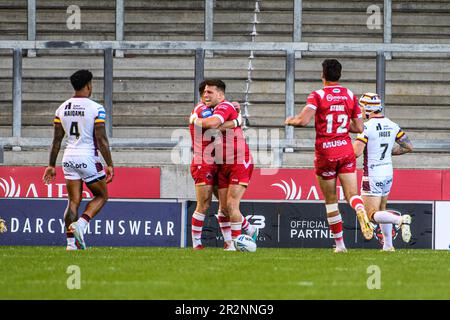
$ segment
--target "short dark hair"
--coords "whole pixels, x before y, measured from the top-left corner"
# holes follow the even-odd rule
[[[202,96],[204,90],[206,86],[206,82],[205,80],[203,81],[199,84],[198,92],[199,91],[200,96]]]
[[[225,93],[226,87],[225,83],[222,80],[218,79],[205,79],[202,83],[204,82],[206,87],[206,85],[211,86],[215,86],[224,93]]]
[[[71,75],[70,80],[73,87],[75,91],[78,91],[85,87],[91,81],[93,77],[92,73],[88,70],[86,70],[82,69],[77,71]]]
[[[323,76],[326,81],[337,81],[339,80],[341,76],[342,66],[337,59],[325,59],[322,64],[323,70]]]

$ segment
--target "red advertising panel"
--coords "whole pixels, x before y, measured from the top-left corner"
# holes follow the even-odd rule
[[[67,197],[67,192],[63,173],[61,167],[57,167],[57,176],[55,181],[47,186],[43,183],[42,178],[45,168],[43,167],[0,167],[0,197],[7,198],[17,197],[30,198],[62,198]],[[160,168],[135,168],[115,167],[115,174],[113,182],[108,185],[110,198],[160,198]],[[88,198],[93,197],[85,185],[83,195]]]
[[[442,200],[450,200],[450,170],[443,170],[442,173],[443,178],[442,181]]]
[[[322,200],[323,196],[316,180],[315,174],[313,169],[255,169],[248,189],[245,195],[244,199],[299,200]],[[390,200],[442,200],[444,191],[444,195],[450,200],[450,171],[434,170],[394,170],[394,181],[390,196]],[[338,194],[340,200],[344,200],[344,195],[341,187],[338,184]],[[358,185],[360,185],[362,172],[358,170]]]

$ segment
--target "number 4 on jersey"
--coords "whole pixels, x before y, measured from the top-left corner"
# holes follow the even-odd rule
[[[76,138],[77,140],[80,136],[78,125],[78,122],[72,122],[70,127],[69,134],[72,135],[76,136]]]

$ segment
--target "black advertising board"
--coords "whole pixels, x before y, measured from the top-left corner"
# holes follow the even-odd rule
[[[243,201],[240,207],[241,211],[251,223],[260,228],[260,233],[257,243],[259,247],[278,247],[291,248],[295,247],[308,248],[331,248],[334,243],[329,231],[324,203],[315,202],[286,202]],[[401,238],[401,231],[394,226],[395,233],[393,238],[395,248],[432,248],[432,222],[433,202],[427,202],[419,203],[393,202],[388,204],[388,209],[396,210],[404,214],[410,214],[413,218],[411,228],[413,237],[409,243],[404,243]],[[373,239],[368,242],[364,239],[359,229],[359,225],[354,210],[346,203],[340,203],[339,207],[344,223],[344,239],[348,248],[381,248],[382,238],[378,226],[376,226]],[[223,239],[215,215],[217,211],[217,202],[213,202],[204,223],[202,238],[203,244],[208,247],[223,247]],[[191,246],[191,217],[197,203],[189,201],[188,205],[187,230],[187,246]]]

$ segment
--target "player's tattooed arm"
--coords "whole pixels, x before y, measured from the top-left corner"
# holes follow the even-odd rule
[[[98,148],[102,155],[107,165],[108,166],[113,167],[113,163],[111,154],[109,146],[109,142],[107,137],[106,130],[104,123],[96,123],[95,126],[95,135],[97,142],[97,144]]]
[[[55,123],[54,126],[54,132],[52,144],[50,154],[49,162],[49,166],[54,167],[55,167],[58,154],[60,150],[61,144],[65,134],[65,132],[61,124],[59,123]]]
[[[403,137],[396,141],[397,143],[398,144],[394,146],[392,150],[392,155],[400,155],[411,152],[413,149],[412,143],[411,142],[407,136],[406,133]]]
[[[106,132],[105,123],[96,123],[94,128],[98,148],[104,159],[106,163],[107,167],[105,168],[106,178],[106,183],[112,182],[114,175],[114,171],[112,158],[108,138]]]
[[[61,143],[64,137],[65,133],[61,123],[54,123],[54,131],[53,140],[50,153],[49,163],[45,171],[42,179],[44,183],[48,184],[55,180],[56,176],[56,169],[55,169],[57,157],[61,146]]]

